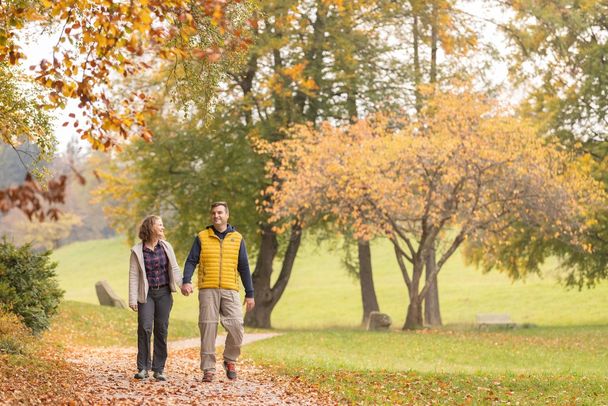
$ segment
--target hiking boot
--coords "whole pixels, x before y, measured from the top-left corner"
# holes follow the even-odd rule
[[[144,379],[148,377],[148,373],[147,370],[143,369],[134,375],[135,380],[136,379]]]
[[[226,361],[225,360],[223,364],[226,374],[227,378],[231,380],[235,380],[237,378],[236,365],[234,362]]]
[[[215,375],[213,371],[205,371],[202,380],[204,382],[212,382],[214,379],[214,375]]]
[[[167,379],[163,372],[154,372],[153,377],[158,381],[166,381]]]

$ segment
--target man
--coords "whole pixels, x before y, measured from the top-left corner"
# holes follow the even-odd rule
[[[201,348],[200,353],[203,382],[210,382],[214,380],[216,363],[215,348],[219,316],[227,332],[227,336],[223,356],[223,364],[228,379],[232,380],[236,379],[236,362],[239,355],[244,332],[237,271],[245,289],[246,312],[252,310],[255,306],[253,286],[244,239],[228,222],[229,210],[226,202],[212,203],[210,212],[212,224],[196,236],[185,264],[181,292],[187,296],[193,292],[192,276],[198,264],[199,314],[199,326],[201,337]]]

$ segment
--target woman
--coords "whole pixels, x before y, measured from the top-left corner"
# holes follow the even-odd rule
[[[137,372],[134,377],[139,380],[148,377],[148,371],[152,369],[154,378],[161,381],[165,381],[164,368],[167,356],[168,321],[173,302],[172,292],[176,292],[182,281],[181,273],[172,247],[164,238],[164,226],[160,217],[152,215],[145,218],[142,223],[139,230],[140,243],[136,244],[131,250],[129,276],[129,306],[138,313],[138,337]],[[150,344],[152,333],[154,333],[154,346],[152,360],[150,356]]]

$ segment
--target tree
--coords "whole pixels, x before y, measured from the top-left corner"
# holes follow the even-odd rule
[[[150,121],[150,125],[156,135],[153,143],[136,140],[105,167],[98,170],[101,182],[93,193],[104,203],[104,211],[117,231],[126,234],[131,242],[135,239],[137,221],[152,213],[158,214],[163,217],[167,235],[180,257],[187,255],[195,234],[209,224],[209,208],[212,201],[225,200],[230,204],[230,222],[246,237],[248,252],[255,254],[256,248],[258,215],[255,204],[260,188],[259,180],[264,167],[251,147],[244,133],[246,129],[236,112],[216,111],[214,119],[202,128],[192,116],[188,121],[170,115]]]
[[[492,88],[484,76],[488,70],[488,65],[482,60],[495,53],[494,44],[482,43],[484,28],[469,15],[458,9],[460,2],[449,0],[434,0],[429,2],[412,1],[412,39],[414,58],[415,104],[417,114],[419,114],[425,102],[424,87],[446,88],[446,81],[449,86],[456,78],[460,81],[477,81],[482,84],[487,94],[491,94]],[[424,302],[424,320],[426,325],[437,326],[442,324],[439,300],[438,283],[435,271],[436,261],[436,246],[430,246],[426,260],[426,279],[429,286]]]
[[[254,126],[255,140],[275,142],[285,138],[285,129],[299,123],[310,122],[316,125],[324,119],[346,124],[362,110],[374,110],[382,106],[395,105],[401,89],[394,84],[399,80],[390,81],[402,70],[399,61],[392,53],[395,47],[389,46],[380,28],[396,21],[392,15],[393,3],[380,1],[351,1],[347,2],[310,0],[294,2],[278,1],[268,5],[269,15],[258,33],[258,46],[252,49],[247,71],[240,75],[244,100],[251,112],[248,119]],[[279,240],[274,228],[278,225],[264,217],[262,225],[260,253],[253,277],[256,294],[256,308],[246,316],[245,322],[251,326],[270,327],[270,315],[286,287],[301,239],[302,228],[297,222],[291,223],[277,284],[271,284],[274,259],[279,252]],[[360,279],[363,303],[363,317],[378,307],[373,288],[369,247],[366,241],[361,241],[359,257]],[[259,201],[264,208],[271,204],[271,196],[266,192]],[[269,178],[266,185],[275,183],[276,179]]]
[[[592,175],[603,182],[605,188],[608,180],[606,162],[608,151],[606,147],[608,110],[607,91],[608,72],[605,68],[605,56],[608,51],[605,35],[607,28],[608,5],[604,2],[563,0],[555,2],[526,1],[506,2],[506,6],[515,12],[513,22],[505,27],[505,31],[516,47],[512,67],[513,76],[519,78],[519,83],[526,91],[526,98],[521,109],[524,114],[543,125],[541,129],[547,136],[556,137],[565,147],[582,155],[589,154],[594,159],[585,163],[592,168]],[[579,246],[569,244],[558,238],[550,240],[535,237],[535,245],[526,248],[516,243],[526,236],[535,236],[535,232],[522,226],[522,233],[513,236],[512,255],[526,252],[539,258],[549,255],[559,255],[568,271],[565,283],[569,286],[591,286],[608,277],[608,217],[605,209],[600,209],[591,216],[585,237],[587,245],[594,247],[592,252],[581,250]],[[511,255],[506,251],[500,255]]]
[[[37,146],[27,143],[20,146],[19,150],[27,151],[25,156],[6,145],[0,145],[0,188],[8,189],[22,182],[30,167],[37,164],[40,169],[54,173],[56,177],[66,175],[65,191],[64,201],[54,206],[61,210],[59,218],[49,222],[40,220],[34,213],[30,219],[20,210],[11,210],[0,217],[0,233],[19,246],[31,242],[34,249],[53,249],[69,242],[108,237],[114,234],[104,219],[101,207],[91,203],[90,190],[98,184],[94,174],[95,168],[89,161],[89,156],[96,153],[78,147],[74,139],[61,154],[56,154],[51,162],[34,164],[34,159],[37,155]],[[45,202],[41,202],[40,210],[47,213],[50,208]]]
[[[15,67],[11,67],[4,63],[0,62],[0,113],[0,120],[3,124],[0,130],[0,141],[20,154],[19,159],[27,161],[22,164],[26,167],[41,160],[47,160],[53,155],[55,141],[53,140],[49,115],[45,111],[38,108],[35,98],[35,89],[27,89],[27,78],[20,74]],[[22,150],[17,149],[22,145],[35,145],[37,149],[26,148]]]
[[[68,175],[68,182],[66,186],[66,193],[65,202],[61,207],[63,215],[72,215],[81,219],[81,223],[73,226],[68,236],[57,241],[58,246],[77,241],[106,238],[113,236],[115,233],[104,216],[102,206],[93,202],[92,191],[100,185],[99,172],[103,167],[104,152],[93,151],[81,145],[73,138],[62,153],[56,155],[51,167],[52,173],[60,173]]]
[[[197,77],[198,81],[205,77],[217,79],[215,67],[208,62],[215,62],[223,55],[240,49],[246,42],[246,21],[249,8],[248,2],[230,2],[211,0],[201,2],[146,0],[115,2],[104,0],[76,2],[70,1],[46,1],[19,0],[0,4],[0,63],[15,65],[25,57],[18,43],[18,33],[33,22],[58,31],[59,37],[52,54],[52,60],[42,60],[39,65],[33,67],[37,82],[49,90],[44,96],[44,106],[48,108],[64,107],[69,99],[79,100],[83,118],[73,117],[72,123],[83,139],[89,140],[95,149],[108,149],[117,144],[116,134],[123,138],[135,133],[147,140],[152,136],[145,123],[145,113],[154,111],[155,107],[148,99],[145,89],[127,89],[123,97],[113,100],[104,93],[116,82],[116,77],[136,77],[159,69],[158,61],[172,66],[172,79],[182,82],[184,72],[196,61],[204,68]]]
[[[62,202],[65,190],[65,181],[60,178],[55,179],[43,188],[39,183],[46,175],[42,162],[50,160],[55,150],[55,146],[48,114],[38,108],[34,97],[35,91],[31,89],[31,84],[13,67],[9,66],[0,59],[0,121],[3,125],[0,129],[0,146],[4,166],[13,161],[12,165],[3,172],[7,176],[0,188],[0,213],[4,214],[15,208],[23,212],[29,219],[36,218],[40,220],[47,218],[56,219],[58,215],[56,204]]]
[[[488,254],[498,244],[504,244],[509,234],[521,223],[534,224],[541,235],[553,236],[557,233],[570,243],[589,250],[580,239],[586,214],[590,208],[603,203],[606,199],[597,182],[588,177],[589,169],[573,160],[571,156],[538,136],[530,123],[501,113],[488,101],[473,93],[463,91],[457,94],[437,94],[428,101],[417,120],[392,122],[382,117],[359,122],[344,131],[326,124],[318,131],[300,126],[293,138],[269,147],[280,163],[269,170],[283,182],[280,190],[273,189],[273,203],[270,209],[275,218],[294,216],[301,223],[320,215],[331,217],[339,224],[352,224],[361,238],[387,234],[394,245],[397,260],[407,287],[409,300],[404,329],[422,327],[422,302],[429,287],[429,278],[422,280],[429,249],[436,245],[438,258],[434,272],[436,276],[453,253],[466,241],[483,247]],[[525,267],[526,263],[521,257],[512,259],[517,267]],[[496,267],[506,270],[507,264],[497,262]],[[366,160],[359,159],[365,152]]]
[[[29,220],[36,219],[43,221],[47,218],[54,220],[58,220],[60,211],[56,205],[64,203],[65,189],[67,178],[64,174],[56,179],[49,180],[44,188],[28,173],[23,183],[0,191],[0,212],[5,213],[14,208],[18,208],[27,216]]]
[[[567,144],[573,146],[578,141],[594,144],[607,138],[606,119],[608,115],[608,106],[606,84],[608,76],[605,66],[605,55],[608,49],[604,36],[608,26],[606,19],[608,15],[608,5],[603,2],[563,0],[556,2],[539,2],[526,0],[506,3],[516,13],[513,22],[504,29],[517,48],[514,55],[512,69],[519,79],[519,83],[528,89],[525,111],[545,125],[543,130],[559,137]]]
[[[69,100],[78,100],[81,116],[72,113],[64,126],[71,124],[82,139],[88,140],[94,149],[107,150],[118,145],[119,140],[134,134],[148,140],[153,136],[146,125],[146,116],[157,108],[148,93],[157,91],[154,87],[122,86],[117,79],[132,80],[164,69],[167,88],[180,90],[177,94],[185,105],[206,111],[219,76],[249,42],[247,31],[251,4],[246,1],[227,2],[222,0],[191,2],[184,0],[136,0],[128,2],[114,2],[106,0],[80,1],[16,0],[0,3],[0,114],[3,124],[0,141],[16,147],[26,140],[38,144],[43,158],[51,155],[54,142],[44,110],[64,108]],[[25,57],[18,40],[35,25],[59,34],[50,59],[31,66],[37,86],[33,92],[35,98],[22,96],[15,69]],[[58,209],[50,213],[38,209],[41,199],[51,203],[56,202],[40,191],[43,187],[33,178],[29,177],[21,187],[0,190],[0,209],[3,213],[16,206],[30,217],[57,219]],[[65,182],[59,178],[45,185],[56,200],[64,200]],[[191,92],[193,88],[204,91]],[[189,86],[184,86],[186,77]]]

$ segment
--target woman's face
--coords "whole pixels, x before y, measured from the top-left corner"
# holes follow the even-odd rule
[[[164,239],[164,226],[162,220],[163,219],[158,218],[160,219],[155,220],[154,224],[152,228],[154,235],[159,239]]]

